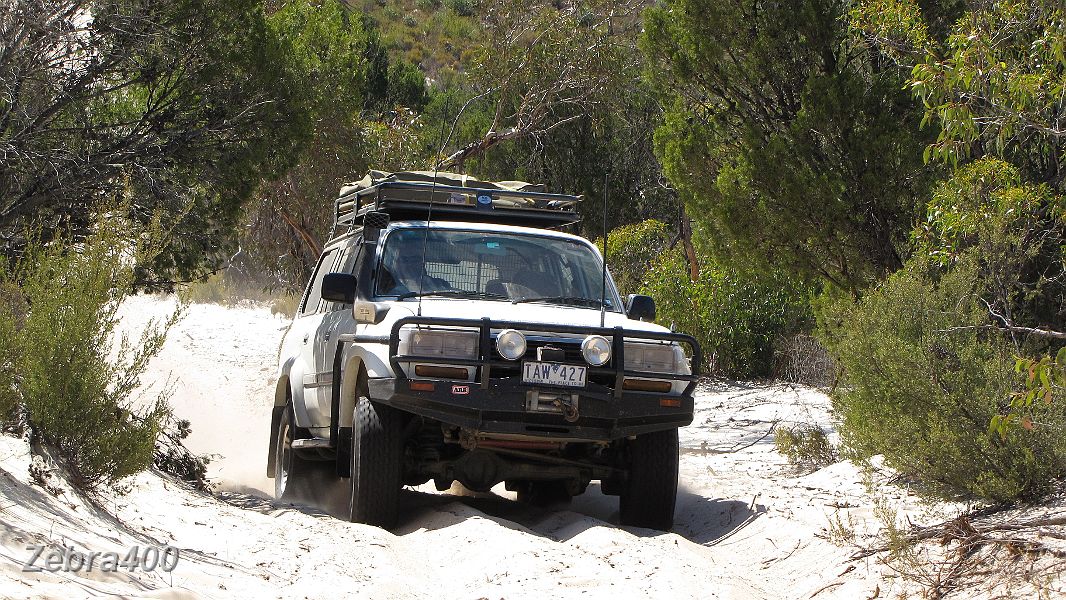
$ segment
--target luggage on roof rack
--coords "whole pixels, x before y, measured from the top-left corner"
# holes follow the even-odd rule
[[[576,223],[580,218],[575,209],[582,196],[545,193],[542,185],[516,181],[488,182],[467,175],[442,172],[413,171],[392,173],[371,170],[362,180],[342,187],[335,205],[334,222],[330,237],[361,224],[366,213],[372,211],[386,212],[393,220],[428,219],[431,204],[433,220],[484,222],[547,228],[554,228]]]

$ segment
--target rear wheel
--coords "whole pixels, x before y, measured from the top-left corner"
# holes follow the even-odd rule
[[[639,435],[629,443],[627,456],[628,476],[621,488],[620,499],[620,521],[622,525],[648,528],[666,531],[672,529],[676,499],[679,455],[678,433],[676,429]]]
[[[361,396],[354,407],[353,420],[350,481],[351,485],[350,521],[388,528],[394,527],[397,518],[399,494],[402,484],[403,450],[403,413],[389,406],[373,402]]]
[[[304,492],[308,486],[317,466],[314,462],[305,460],[296,454],[292,447],[292,443],[295,439],[299,439],[298,432],[291,404],[284,409],[278,426],[277,445],[275,451],[275,469],[274,473],[275,497],[280,500],[290,501],[294,499],[296,495]]]

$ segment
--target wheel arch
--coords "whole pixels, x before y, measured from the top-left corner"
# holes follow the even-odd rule
[[[339,427],[352,428],[352,418],[356,402],[360,394],[364,395],[368,394],[368,385],[369,375],[361,355],[353,355],[347,359],[342,372],[342,382],[339,401]]]

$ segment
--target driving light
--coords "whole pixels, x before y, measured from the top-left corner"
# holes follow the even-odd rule
[[[527,347],[526,337],[519,331],[512,329],[507,329],[499,333],[496,339],[496,343],[499,354],[504,358],[510,360],[517,360],[525,354]]]
[[[592,335],[585,338],[581,346],[582,355],[589,364],[593,366],[601,366],[609,361],[611,354],[611,344],[605,337],[597,335]]]
[[[399,354],[434,357],[473,359],[477,357],[478,332],[474,331],[454,330],[419,329],[403,329],[400,336]]]
[[[626,343],[624,351],[624,368],[628,371],[638,371],[660,373],[677,373],[677,354],[674,349],[678,346],[667,344],[641,343]]]

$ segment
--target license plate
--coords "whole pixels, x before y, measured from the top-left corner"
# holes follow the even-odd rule
[[[523,382],[525,383],[571,387],[584,387],[586,382],[586,375],[587,367],[547,362],[524,362],[523,367]]]

